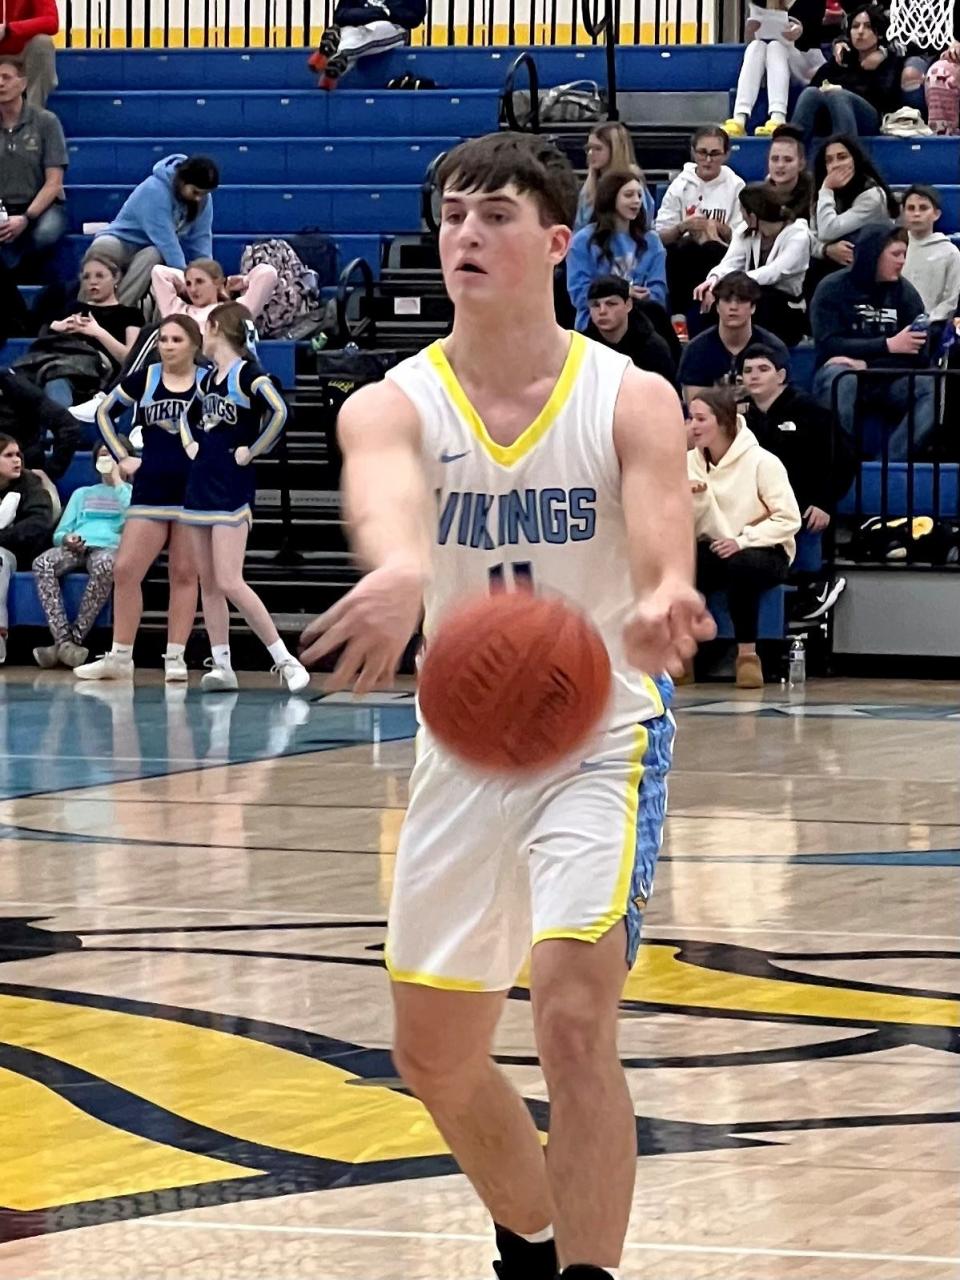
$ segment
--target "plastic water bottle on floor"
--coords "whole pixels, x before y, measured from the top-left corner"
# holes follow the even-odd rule
[[[787,683],[789,689],[801,689],[805,686],[806,678],[806,662],[805,637],[797,636],[790,640]]]

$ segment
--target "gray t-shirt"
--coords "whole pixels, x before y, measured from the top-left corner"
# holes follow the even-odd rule
[[[47,167],[67,167],[68,155],[64,134],[59,120],[53,112],[24,105],[18,124],[10,129],[0,127],[0,196],[8,212],[15,213],[23,212],[43,185]]]

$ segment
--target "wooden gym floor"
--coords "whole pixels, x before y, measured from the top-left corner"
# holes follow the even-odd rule
[[[488,1224],[418,1103],[399,1090],[388,1054],[390,1015],[382,957],[385,910],[412,755],[413,713],[408,693],[374,703],[286,698],[270,686],[212,699],[143,682],[133,691],[7,671],[0,686],[0,1260],[0,1280],[477,1280],[491,1275]],[[960,1275],[960,1077],[956,1058],[960,1017],[960,685],[814,682],[798,701],[773,686],[757,696],[714,685],[681,690],[668,833],[637,967],[622,1004],[622,1050],[635,1099],[641,1158],[624,1274],[630,1280],[956,1280]],[[544,1089],[532,1050],[528,1005],[518,991],[503,1021],[497,1052],[542,1122]]]

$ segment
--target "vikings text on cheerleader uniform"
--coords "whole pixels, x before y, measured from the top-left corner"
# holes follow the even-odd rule
[[[254,460],[274,447],[287,419],[287,406],[266,372],[255,362],[239,359],[221,379],[215,370],[208,370],[201,387],[202,422],[195,435],[191,421],[185,419],[180,426],[183,449],[196,441],[199,450],[190,471],[181,519],[187,523],[204,526],[219,524],[237,525],[251,522],[256,488]],[[250,457],[246,465],[236,463],[235,452],[242,445],[249,449]]]

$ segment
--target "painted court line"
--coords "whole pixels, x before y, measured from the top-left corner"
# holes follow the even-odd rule
[[[916,1255],[845,1251],[779,1249],[745,1246],[741,1247],[717,1245],[674,1244],[650,1242],[627,1242],[625,1250],[703,1255],[746,1256],[889,1262],[897,1262],[909,1265],[960,1264],[960,1256]],[[172,1229],[233,1231],[382,1239],[437,1240],[489,1244],[490,1236],[476,1234],[302,1226],[281,1224],[263,1225],[244,1223],[189,1221],[165,1216],[141,1220],[144,1225]]]
[[[56,902],[32,900],[0,900],[0,908],[19,907],[48,909],[57,908],[74,911],[137,911],[183,915],[190,914],[205,914],[221,916],[246,916],[258,918],[264,917],[274,922],[292,917],[308,920],[344,920],[353,921],[366,918],[363,912],[339,913],[315,911],[309,912],[281,909],[239,909],[232,907],[214,908],[194,906],[171,906],[161,907],[138,903],[100,904],[93,902]],[[374,920],[371,924],[386,923],[385,920]]]

